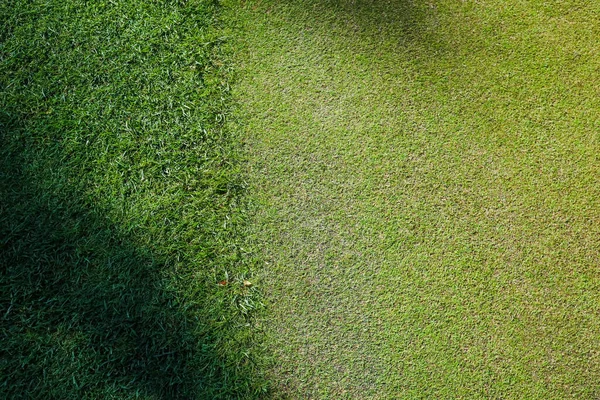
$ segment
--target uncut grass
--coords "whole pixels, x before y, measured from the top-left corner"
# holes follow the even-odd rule
[[[239,150],[235,134],[225,127],[230,107],[229,85],[231,76],[218,3],[210,1],[118,1],[114,2],[9,0],[0,3],[0,277],[1,331],[0,393],[3,398],[83,399],[120,398],[159,399],[254,398],[264,391],[265,383],[257,366],[256,347],[258,340],[250,315],[257,304],[255,288],[243,288],[240,281],[249,277],[255,258],[244,239],[246,204],[244,184],[240,177]]]
[[[594,77],[600,64],[595,51],[599,8],[593,3],[552,2],[352,1],[287,1],[244,2],[239,18],[245,29],[240,67],[244,72],[237,94],[242,99],[252,171],[251,185],[262,201],[255,225],[270,263],[261,279],[268,291],[270,318],[264,322],[270,331],[274,360],[270,373],[276,386],[276,398],[593,398],[600,395],[599,325],[598,308],[600,229],[598,85]]]

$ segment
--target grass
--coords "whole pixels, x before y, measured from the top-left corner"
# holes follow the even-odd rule
[[[599,398],[600,213],[598,88],[598,6],[571,1],[502,1],[310,0],[227,0],[227,15],[215,0],[161,1],[8,0],[0,4],[0,301],[2,351],[0,393],[5,398],[93,399],[334,398]],[[261,301],[257,287],[264,291],[268,311],[256,314]],[[241,79],[233,84],[233,70],[241,70]],[[230,34],[240,35],[231,48]]]
[[[327,0],[269,1],[231,1],[243,30],[237,60],[243,78],[234,88],[245,124],[251,188],[260,201],[253,225],[269,262],[259,278],[268,302],[268,316],[263,321],[274,360],[268,372],[274,384],[274,398],[483,398],[542,399],[595,398],[600,396],[599,318],[600,204],[600,135],[597,37],[599,4],[568,1],[481,1]]]
[[[256,286],[243,286],[258,261],[246,238],[248,202],[240,165],[240,148],[236,133],[227,128],[231,107],[230,84],[232,77],[220,4],[210,0],[166,1],[7,0],[0,3],[0,280],[1,325],[0,398],[87,399],[154,399],[257,398],[266,388],[255,353],[260,340],[252,319],[253,310],[260,305]]]

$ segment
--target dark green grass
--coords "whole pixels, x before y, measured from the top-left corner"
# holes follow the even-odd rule
[[[162,1],[8,0],[0,3],[0,342],[0,398],[82,399],[117,398],[172,399],[256,397],[265,385],[255,364],[256,335],[252,326],[251,312],[256,306],[256,289],[242,287],[255,261],[244,240],[246,205],[235,135],[225,127],[230,107],[229,83],[231,79],[220,19],[220,7],[216,1]]]

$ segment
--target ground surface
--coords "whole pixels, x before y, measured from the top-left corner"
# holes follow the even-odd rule
[[[227,0],[228,15],[221,19],[221,5],[209,0],[163,1],[6,0],[0,8],[0,397],[76,399],[263,398],[265,359],[273,398],[600,398],[600,272],[600,167],[599,4],[563,1],[277,0]],[[252,316],[261,290],[267,307],[255,321]],[[249,206],[253,225],[246,224]]]
[[[256,289],[241,285],[255,261],[244,240],[245,190],[239,174],[239,140],[224,126],[228,116],[230,67],[223,45],[221,6],[210,0],[168,1],[0,0],[0,399],[211,399],[254,398],[265,386],[252,360],[255,340],[249,317]]]
[[[251,185],[258,202],[255,233],[268,262],[261,279],[269,308],[264,321],[275,361],[270,370],[275,397],[306,398],[595,398],[600,396],[600,291],[600,135],[597,37],[600,32],[598,4],[566,1],[465,1],[269,0],[233,2],[234,12],[244,31],[237,66],[241,80],[235,88],[245,126]]]

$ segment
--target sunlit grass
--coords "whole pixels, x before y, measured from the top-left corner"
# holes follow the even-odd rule
[[[270,374],[281,397],[304,398],[593,398],[600,395],[599,325],[600,197],[599,88],[596,77],[600,64],[597,48],[599,8],[595,3],[524,1],[289,1],[244,1],[239,18],[245,29],[239,61],[244,74],[236,93],[243,103],[253,190],[262,200],[255,224],[270,263],[262,278],[262,286],[269,288],[269,325],[274,361]]]

